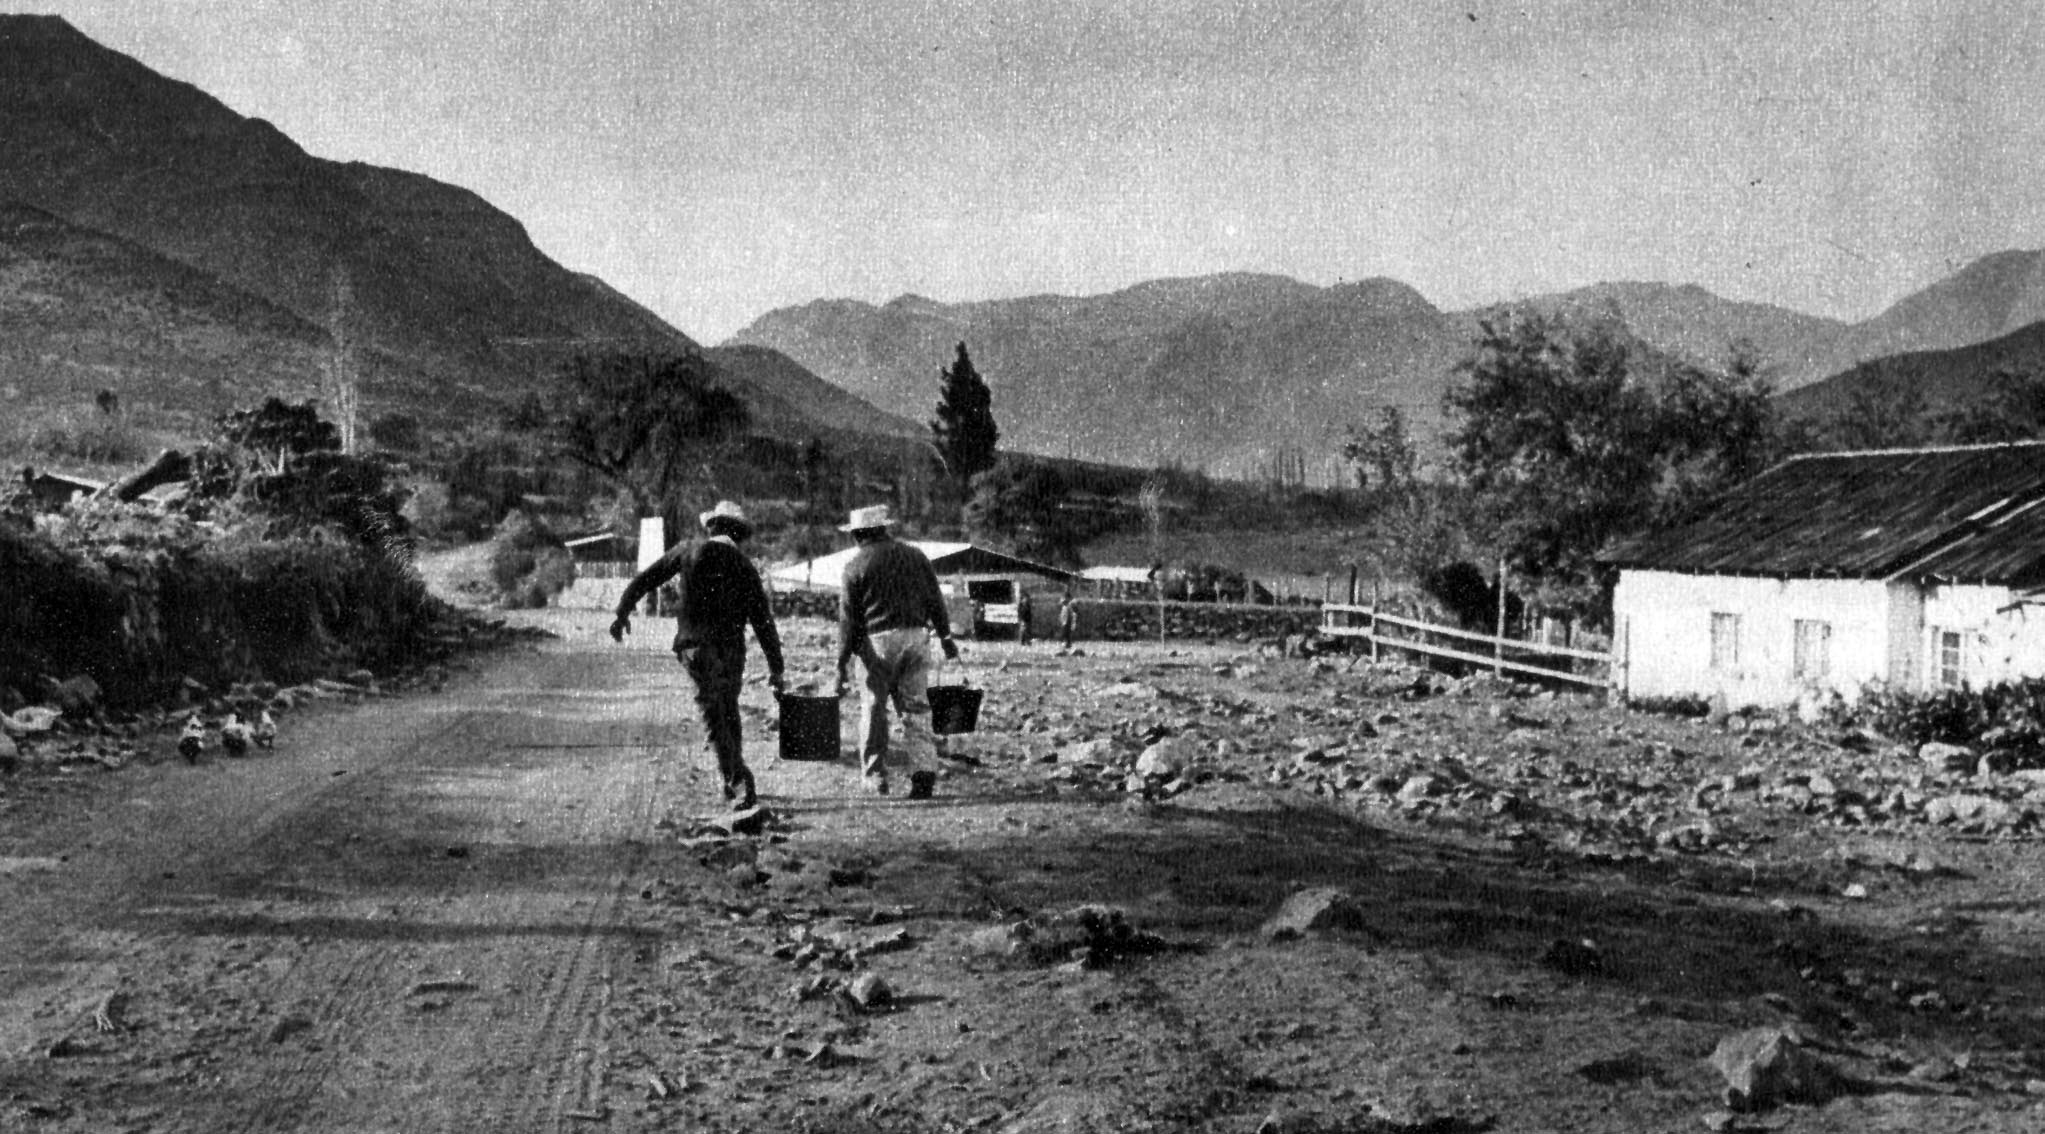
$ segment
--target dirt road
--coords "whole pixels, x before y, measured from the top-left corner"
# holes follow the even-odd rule
[[[1067,1130],[1402,1131],[1695,1129],[1719,1107],[1711,1047],[1728,1030],[1776,1020],[1804,998],[1769,900],[1804,892],[1740,866],[1567,872],[1501,842],[1375,821],[1248,772],[1223,774],[1170,801],[1077,785],[1051,746],[1089,733],[1073,690],[1144,699],[1190,734],[1196,709],[1295,735],[1320,727],[1287,701],[1325,676],[1272,662],[1269,695],[1200,692],[1223,651],[1100,650],[1082,660],[1008,647],[970,648],[1001,701],[989,734],[959,745],[935,802],[862,797],[852,765],[776,763],[763,687],[747,689],[749,744],[776,824],[756,836],[723,837],[697,821],[721,807],[679,672],[653,632],[616,648],[587,615],[544,617],[563,636],[460,673],[447,690],[294,712],[275,753],[187,766],[176,759],[10,792],[0,871],[0,1128],[41,1131]],[[1793,1112],[1797,1130],[2032,1129],[2044,1114],[2024,1088],[2039,980],[2003,978],[2020,1003],[2013,1023],[1870,1024],[1894,1063],[1887,1085]],[[1301,885],[1343,885],[1367,899],[1370,924],[1350,933],[1271,941],[1258,926]],[[1009,926],[1089,902],[1113,908],[1127,931],[1095,933],[1096,953],[1033,954]],[[1897,940],[1824,911],[1806,937],[1838,953],[1895,956]],[[1594,972],[1541,961],[1544,945],[1595,934],[1607,958]],[[795,671],[822,674],[825,630],[797,623],[788,633]],[[892,988],[862,1009],[850,993],[862,973]],[[1905,1081],[1904,1068],[1944,1054],[1948,1071]],[[2021,956],[1983,945],[1978,955],[2019,974]],[[1955,965],[1959,944],[1912,963]]]

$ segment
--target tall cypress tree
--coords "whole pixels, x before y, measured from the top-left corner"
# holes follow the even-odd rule
[[[971,477],[994,466],[999,432],[992,413],[990,389],[975,369],[964,343],[960,342],[953,365],[941,371],[940,398],[930,425],[936,455],[942,471],[958,485],[961,502],[969,498]]]

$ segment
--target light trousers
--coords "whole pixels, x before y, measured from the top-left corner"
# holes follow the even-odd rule
[[[928,687],[933,665],[931,638],[927,628],[886,630],[870,636],[870,644],[882,663],[879,667],[867,666],[861,700],[862,744],[862,771],[868,775],[885,775],[889,749],[889,711],[892,704],[902,716],[902,755],[910,771],[936,769],[936,743],[932,729]]]

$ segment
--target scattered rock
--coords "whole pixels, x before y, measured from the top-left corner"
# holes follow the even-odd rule
[[[1398,790],[1396,797],[1400,805],[1409,808],[1418,806],[1437,791],[1439,782],[1436,776],[1424,772],[1409,777]]]
[[[869,971],[860,974],[847,987],[846,991],[852,1001],[863,1011],[870,1012],[884,1011],[894,1006],[895,992],[879,974]]]
[[[1112,742],[1104,738],[1098,738],[1070,745],[1060,751],[1057,758],[1059,763],[1073,765],[1104,765],[1113,759],[1114,751]]]
[[[1004,957],[1012,957],[1021,954],[1034,934],[1026,921],[983,928],[970,934],[965,943],[968,951],[977,954]]]
[[[1301,891],[1288,897],[1277,912],[1259,930],[1267,940],[1290,940],[1316,931],[1346,931],[1367,929],[1367,922],[1363,908],[1349,892],[1336,887],[1319,887]]]
[[[1711,1062],[1725,1080],[1724,1103],[1734,1112],[1752,1112],[1784,1103],[1822,1104],[1837,1095],[1842,1084],[1840,1075],[1832,1067],[1803,1048],[1793,1034],[1780,1028],[1762,1027],[1723,1037],[1711,1056]]]
[[[26,706],[11,715],[0,714],[0,730],[11,736],[24,736],[40,734],[50,731],[62,714],[60,710],[44,706]]]
[[[971,951],[985,955],[1013,957],[1035,964],[1072,964],[1082,969],[1101,968],[1128,958],[1162,953],[1171,947],[1159,936],[1136,929],[1119,908],[1089,905],[1060,912],[1036,915],[1024,922],[992,927],[972,933],[967,942]]]
[[[1168,737],[1150,745],[1139,756],[1133,768],[1138,776],[1166,779],[1175,776],[1190,763],[1193,755],[1189,750],[1189,743],[1183,737]]]
[[[1960,745],[1934,741],[1921,744],[1917,751],[1918,760],[1932,771],[1970,775],[1974,774],[1978,764],[1978,757],[1971,749]]]
[[[1137,682],[1126,681],[1101,688],[1101,696],[1109,697],[1156,700],[1162,695],[1157,688]]]

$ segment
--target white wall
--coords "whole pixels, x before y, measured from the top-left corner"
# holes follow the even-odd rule
[[[2045,675],[2045,608],[2028,606],[2007,610],[2014,598],[2007,587],[1946,585],[1931,587],[1925,603],[1924,634],[1919,647],[1927,685],[1937,682],[1937,631],[1960,631],[1963,636],[1964,681],[1976,687],[2019,678]]]
[[[1894,603],[1909,596],[1892,593],[1879,581],[1751,578],[1624,570],[1615,593],[1615,624],[1622,629],[1614,647],[1624,651],[1627,695],[1634,697],[1724,696],[1729,706],[1783,706],[1813,692],[1857,696],[1864,686],[1890,678],[1891,658],[1889,627]],[[1822,682],[1801,683],[1792,676],[1796,620],[1830,622],[1829,674]],[[1713,612],[1737,615],[1740,620],[1738,661],[1724,669],[1712,668],[1711,625]]]

